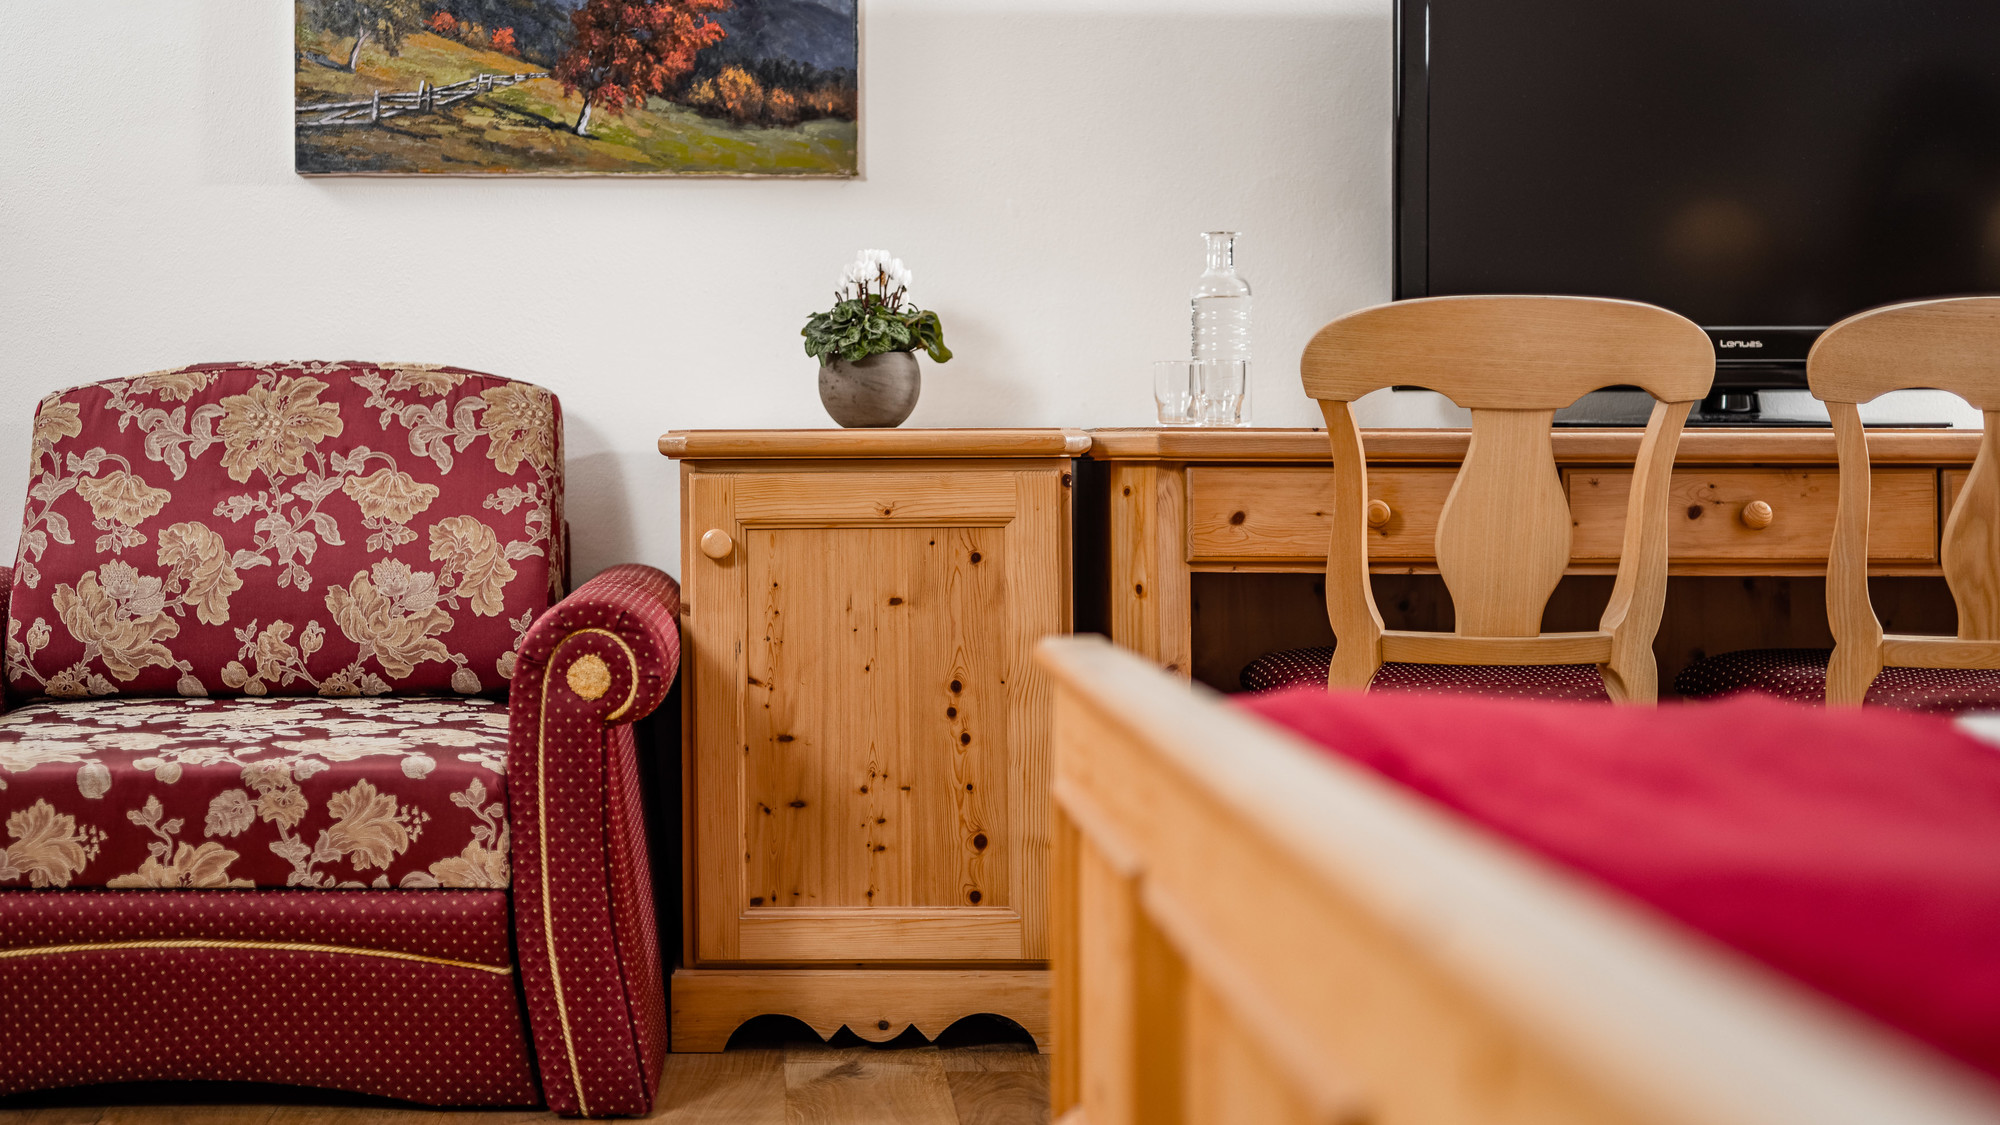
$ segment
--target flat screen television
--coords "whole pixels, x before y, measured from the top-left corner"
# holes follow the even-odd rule
[[[1397,0],[1395,295],[1399,298],[1470,293],[1553,293],[1623,297],[1670,307],[1709,329],[1718,351],[1717,390],[1697,417],[1708,422],[1756,419],[1757,389],[1804,386],[1804,357],[1818,331],[1853,312],[1897,300],[2000,290],[2000,0]]]

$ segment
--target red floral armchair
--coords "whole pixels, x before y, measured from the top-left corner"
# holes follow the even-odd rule
[[[248,1080],[338,1088],[438,1104],[536,1104],[574,1115],[649,1112],[666,1049],[663,993],[632,725],[661,702],[678,668],[678,587],[668,575],[640,565],[608,569],[565,598],[560,405],[545,389],[451,367],[313,364],[206,364],[77,388],[45,398],[33,422],[29,497],[7,601],[6,710],[0,731],[0,1092],[89,1083],[171,1079]]]

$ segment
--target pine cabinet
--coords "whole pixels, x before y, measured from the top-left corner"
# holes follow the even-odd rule
[[[740,1021],[759,1014],[793,1014],[827,1035],[844,1024],[868,1039],[889,1039],[913,1024],[932,1036],[961,1016],[987,1011],[1012,1018],[1040,1039],[1046,1032],[1049,691],[1032,658],[1037,639],[1069,630],[1071,460],[1089,441],[1075,430],[687,432],[664,436],[661,449],[682,461],[685,916],[682,964],[671,982],[675,1050],[718,1050]]]

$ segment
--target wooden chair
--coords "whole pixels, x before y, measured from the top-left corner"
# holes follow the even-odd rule
[[[1331,322],[1309,342],[1302,363],[1304,389],[1320,402],[1331,443],[1334,489],[1326,590],[1329,618],[1338,643],[1323,666],[1329,688],[1389,686],[1379,675],[1402,667],[1402,682],[1555,697],[1579,697],[1550,674],[1560,665],[1585,674],[1586,696],[1650,704],[1658,692],[1651,644],[1661,617],[1666,581],[1668,485],[1681,430],[1692,405],[1708,392],[1714,373],[1713,347],[1698,326],[1660,307],[1609,299],[1543,296],[1470,296],[1412,300],[1365,309]],[[1435,557],[1456,609],[1454,633],[1385,630],[1369,583],[1367,464],[1350,403],[1373,390],[1411,384],[1440,392],[1472,413],[1471,445],[1438,521]],[[1620,563],[1612,595],[1596,631],[1544,634],[1539,627],[1546,602],[1570,562],[1571,516],[1554,460],[1550,434],[1555,411],[1590,391],[1613,385],[1641,386],[1657,400],[1635,463]],[[1314,663],[1300,651],[1261,659],[1296,668]]]
[[[1683,695],[1710,697],[1748,689],[1843,707],[1872,702],[1926,711],[2000,707],[2000,462],[1995,446],[2000,414],[2000,296],[1922,300],[1887,306],[1848,317],[1822,334],[1808,357],[1808,379],[1813,395],[1826,403],[1833,424],[1840,474],[1834,537],[1829,550],[1826,593],[1834,649],[1752,650],[1725,654],[1691,665],[1676,681]],[[1973,466],[1941,532],[1941,562],[1958,614],[1957,637],[1885,634],[1869,600],[1867,572],[1871,474],[1867,440],[1858,407],[1891,390],[1935,388],[1957,394],[1984,414],[1985,435]]]

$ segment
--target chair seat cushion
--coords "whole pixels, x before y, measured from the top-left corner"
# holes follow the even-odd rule
[[[1825,649],[1760,649],[1737,651],[1704,658],[1683,669],[1674,679],[1675,690],[1684,697],[1708,699],[1752,691],[1811,705],[1824,704],[1827,665],[1832,651]],[[2000,708],[2000,670],[1890,667],[1879,673],[1865,698],[1866,704],[1929,712],[1953,712]]]
[[[1601,676],[1594,665],[1461,666],[1432,664],[1384,663],[1370,682],[1370,692],[1427,692],[1516,698],[1579,701],[1609,701]],[[1258,692],[1305,685],[1325,685],[1334,649],[1327,645],[1269,653],[1244,668],[1240,680],[1245,691]]]
[[[505,779],[508,705],[484,698],[392,697],[369,699],[282,698],[218,700],[125,698],[28,704],[0,717],[0,887],[220,888],[225,887],[506,887],[509,883]]]

